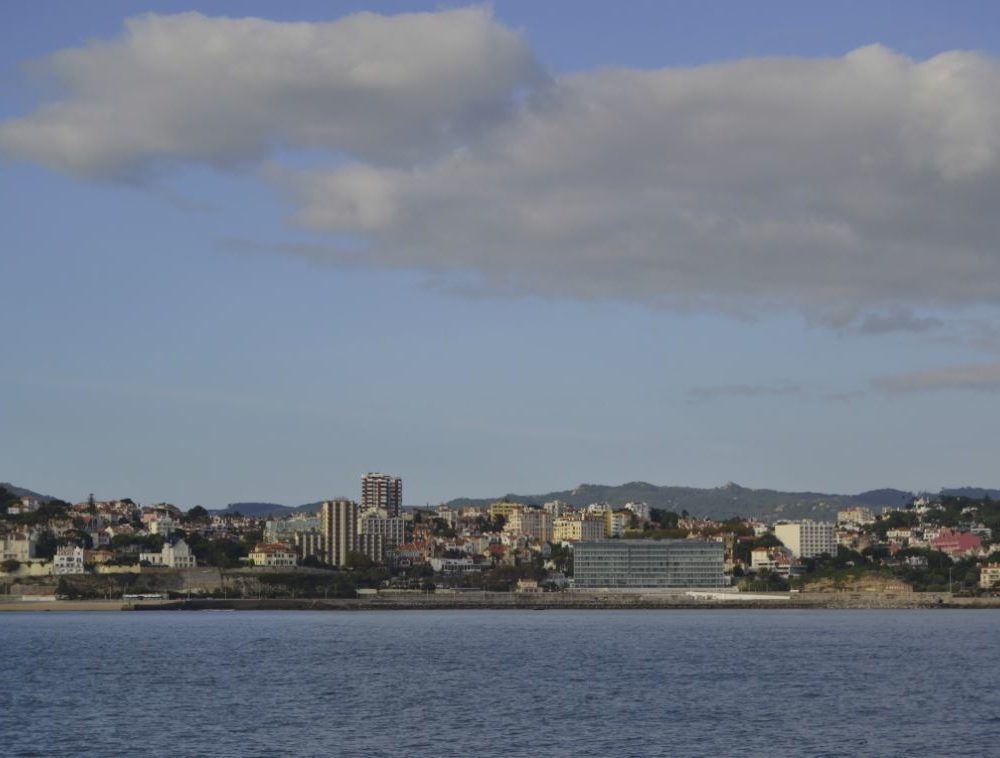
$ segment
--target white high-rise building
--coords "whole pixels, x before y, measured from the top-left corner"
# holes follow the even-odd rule
[[[837,551],[837,541],[835,525],[827,522],[816,522],[809,520],[795,522],[779,523],[775,525],[774,530],[775,535],[792,553],[794,558],[810,558],[825,554],[836,555]]]

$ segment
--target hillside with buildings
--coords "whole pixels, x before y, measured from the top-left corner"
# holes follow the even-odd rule
[[[619,508],[630,502],[644,501],[652,507],[700,517],[726,518],[738,516],[797,519],[801,518],[828,519],[834,517],[838,510],[856,505],[875,506],[902,505],[899,490],[878,490],[856,496],[810,492],[784,492],[779,490],[746,488],[731,482],[716,488],[703,488],[676,486],[659,486],[644,482],[632,482],[616,486],[589,484],[582,484],[573,489],[538,495],[508,494],[502,498],[457,498],[447,503],[454,508],[469,505],[488,505],[496,499],[503,499],[539,505],[547,501],[558,500],[574,506],[584,506],[593,502],[604,502]]]

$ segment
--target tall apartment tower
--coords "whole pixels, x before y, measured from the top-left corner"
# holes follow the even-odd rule
[[[322,503],[320,518],[324,557],[325,562],[338,567],[345,567],[349,553],[358,552],[358,503],[347,499],[336,499]]]
[[[380,473],[370,472],[362,477],[362,510],[384,509],[390,519],[400,515],[402,504],[402,481],[400,477]]]

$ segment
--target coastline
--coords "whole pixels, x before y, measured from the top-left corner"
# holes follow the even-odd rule
[[[239,599],[181,599],[130,601],[116,600],[60,600],[44,602],[0,599],[0,612],[100,612],[123,611],[244,611],[249,610],[374,611],[427,610],[706,610],[722,609],[753,610],[794,609],[798,610],[947,609],[1000,609],[1000,598],[953,597],[943,593],[909,593],[891,596],[860,593],[805,593],[798,595],[779,593],[766,599],[697,599],[674,595],[657,597],[653,595],[581,596],[568,593],[523,594],[518,593],[490,593],[484,596],[424,595],[413,597],[385,597],[341,599],[307,598]]]

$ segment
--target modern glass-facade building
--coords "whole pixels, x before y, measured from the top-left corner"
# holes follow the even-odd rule
[[[574,549],[574,578],[576,588],[714,588],[726,586],[723,543],[684,539],[680,540],[604,540],[578,543]]]

